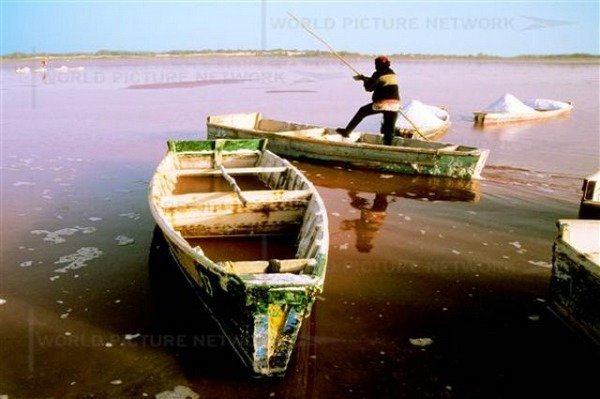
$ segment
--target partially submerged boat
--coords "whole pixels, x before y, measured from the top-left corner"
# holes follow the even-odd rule
[[[600,345],[600,220],[575,220],[557,220],[558,234],[554,242],[553,249],[552,275],[550,286],[550,297],[552,309],[571,326],[588,336],[596,343]]]
[[[308,317],[316,297],[323,289],[328,253],[328,222],[324,204],[315,187],[290,163],[265,149],[266,140],[220,140],[169,141],[167,154],[158,166],[149,186],[149,204],[151,212],[167,241],[174,258],[206,307],[244,363],[257,375],[271,376],[284,374],[295,344],[303,319]]]
[[[522,101],[510,94],[506,94],[481,111],[474,112],[474,121],[475,125],[481,125],[507,123],[521,122],[552,118],[569,114],[573,107],[572,103],[567,101],[560,101],[545,99],[531,99]]]
[[[600,219],[600,170],[594,174],[584,179],[582,190],[583,192],[579,210],[579,219]]]
[[[282,156],[346,163],[355,166],[406,174],[450,177],[464,179],[479,178],[490,150],[452,144],[395,137],[391,146],[383,145],[382,135],[374,133],[352,132],[348,138],[344,138],[329,128],[263,118],[260,112],[211,116],[207,120],[207,134],[209,138],[268,138],[270,150]]]
[[[412,100],[402,108],[402,113],[399,113],[396,125],[396,134],[401,137],[418,139],[431,140],[442,135],[449,129],[450,123],[450,117],[448,111],[443,107],[439,107],[425,104],[417,100]]]

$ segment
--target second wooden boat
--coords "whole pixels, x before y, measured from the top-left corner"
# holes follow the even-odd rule
[[[354,132],[348,138],[344,138],[329,128],[263,118],[259,112],[211,116],[207,120],[207,134],[209,138],[268,138],[270,150],[281,156],[347,163],[355,166],[406,174],[450,177],[464,179],[479,178],[488,156],[489,150],[447,143],[433,142],[395,137],[391,146],[382,144],[382,134]]]
[[[567,115],[571,112],[573,106],[570,101],[560,101],[544,99],[536,99],[526,100],[522,102],[510,94],[506,94],[495,102],[482,111],[474,112],[474,121],[475,125],[487,125],[522,122],[546,119]]]
[[[156,169],[149,188],[149,204],[152,215],[165,237],[174,258],[206,307],[244,363],[257,375],[273,376],[285,373],[303,319],[307,318],[317,295],[322,291],[326,269],[329,242],[327,216],[323,202],[315,187],[290,163],[265,149],[266,140],[207,140],[203,141],[169,141],[167,154]]]

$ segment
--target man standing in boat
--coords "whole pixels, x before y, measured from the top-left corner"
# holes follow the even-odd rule
[[[360,108],[352,119],[345,128],[339,128],[335,131],[344,137],[347,137],[366,116],[383,113],[383,123],[380,131],[384,136],[383,141],[385,145],[391,145],[395,132],[395,126],[400,108],[400,100],[398,84],[396,75],[390,67],[391,61],[385,56],[380,56],[375,59],[375,71],[371,77],[360,75],[355,76],[353,79],[363,81],[365,90],[369,92],[373,92],[372,99],[372,103],[366,105]]]

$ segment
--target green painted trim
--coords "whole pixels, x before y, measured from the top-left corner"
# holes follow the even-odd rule
[[[207,152],[211,152],[218,148],[220,151],[233,152],[240,150],[262,150],[267,140],[265,139],[219,139],[215,140],[168,140],[167,144],[169,151],[176,152],[194,152],[198,151]]]

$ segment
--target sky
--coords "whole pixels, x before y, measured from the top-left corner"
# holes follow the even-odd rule
[[[328,50],[325,46],[307,33],[287,13],[291,13],[303,20],[305,24],[337,50],[373,54],[389,54],[408,53],[468,55],[484,54],[506,56],[529,54],[559,54],[582,53],[600,54],[599,1],[316,1],[149,1],[22,1],[0,0],[1,18],[0,55],[16,52],[39,53],[94,52],[103,49],[125,51],[211,50],[267,50],[271,49]]]

